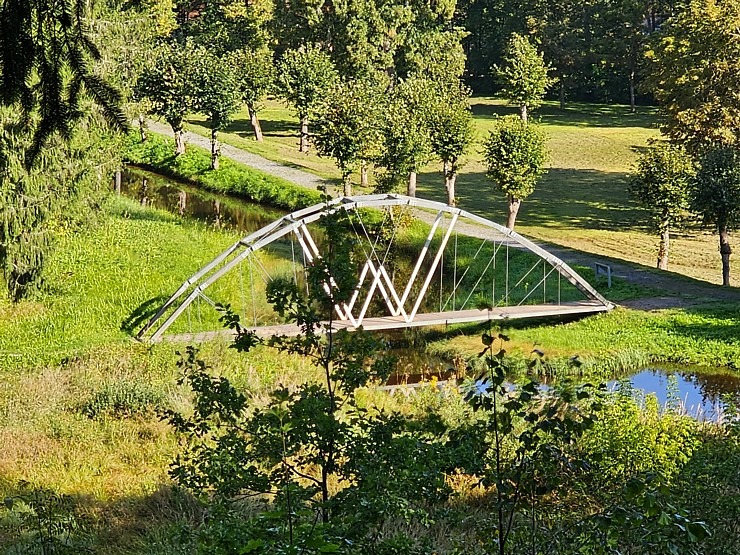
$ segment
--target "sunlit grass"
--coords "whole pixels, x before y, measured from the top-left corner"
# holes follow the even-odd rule
[[[657,238],[648,229],[647,212],[628,197],[626,177],[648,140],[658,136],[658,117],[655,108],[639,107],[637,114],[632,114],[628,106],[569,103],[563,111],[551,100],[533,115],[545,128],[551,153],[550,170],[532,195],[522,204],[516,229],[526,236],[590,253],[654,267],[657,259]],[[286,105],[276,100],[268,100],[261,114],[266,140],[260,144],[253,139],[246,112],[240,113],[222,138],[229,144],[335,181],[340,177],[331,159],[319,158],[314,151],[304,155],[298,152],[297,119]],[[492,124],[493,115],[516,113],[516,108],[490,97],[474,97],[471,101],[475,122],[478,145],[473,147],[458,179],[457,196],[461,207],[498,222],[506,220],[506,199],[487,180],[479,144]],[[695,227],[677,234],[671,248],[670,271],[713,283],[721,283],[720,259],[717,253],[716,237]],[[433,162],[419,174],[418,195],[440,201],[446,200],[440,164]],[[208,135],[202,118],[195,116],[190,119],[193,131]]]

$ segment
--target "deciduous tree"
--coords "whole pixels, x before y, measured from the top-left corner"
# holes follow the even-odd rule
[[[172,127],[175,139],[175,156],[185,153],[184,128],[184,119],[188,112],[194,109],[193,87],[191,82],[192,74],[192,59],[195,50],[189,42],[184,47],[167,45],[162,46],[153,53],[151,64],[143,70],[138,80],[136,88],[136,95],[149,101],[148,107],[149,113],[163,118]]]
[[[662,129],[674,141],[685,144],[691,151],[698,152],[704,144],[718,143],[729,145],[738,143],[740,135],[740,97],[737,93],[740,87],[740,0],[692,0],[686,9],[669,20],[655,37],[652,47],[647,53],[648,71],[645,88],[653,93],[667,117]]]
[[[668,269],[670,231],[685,219],[689,205],[690,184],[694,174],[693,162],[683,147],[662,141],[654,141],[639,158],[636,169],[629,177],[629,193],[650,211],[652,226],[660,235],[657,265],[658,269]]]
[[[376,163],[385,169],[378,178],[377,191],[388,192],[397,189],[407,179],[407,194],[414,197],[416,193],[416,176],[418,171],[429,162],[432,156],[431,138],[428,129],[432,114],[432,105],[430,101],[434,96],[434,84],[425,78],[415,77],[402,82],[392,90],[385,115],[380,123],[380,131],[382,139],[382,149]]]
[[[546,172],[545,167],[548,157],[544,133],[535,125],[526,123],[512,115],[497,119],[484,144],[484,154],[487,167],[487,177],[492,180],[494,187],[506,194],[509,205],[507,227],[513,230],[521,202],[534,192],[537,181]]]
[[[308,152],[308,127],[310,114],[319,104],[333,85],[337,82],[338,76],[330,57],[318,47],[309,45],[285,52],[278,65],[278,83],[284,96],[294,107],[300,120],[300,141],[299,152]]]
[[[344,196],[352,196],[351,175],[358,165],[369,158],[379,143],[379,127],[383,98],[379,90],[373,84],[355,80],[336,85],[325,97],[318,109],[315,127],[314,140],[318,152],[323,156],[333,157],[342,175]]]
[[[555,81],[547,75],[551,68],[545,64],[543,57],[527,37],[514,33],[509,42],[502,67],[493,66],[492,71],[502,88],[501,92],[511,103],[519,106],[522,120],[527,123],[529,110],[539,107],[546,91]]]
[[[275,70],[272,58],[272,53],[267,49],[253,50],[248,48],[244,48],[231,53],[231,63],[235,69],[237,81],[241,97],[249,112],[251,123],[256,141],[263,141],[262,131],[258,116],[261,102],[273,85],[275,78]]]
[[[700,216],[704,225],[715,230],[719,235],[719,249],[722,261],[722,285],[730,286],[730,258],[732,251],[729,240],[729,233],[740,226],[740,153],[736,148],[724,146],[709,148],[702,156],[698,170],[692,184],[692,193],[691,206]]]
[[[474,137],[471,111],[468,103],[469,91],[459,84],[451,88],[447,86],[436,87],[436,93],[432,99],[433,105],[429,122],[429,129],[432,151],[443,163],[443,172],[449,205],[455,205],[455,188],[457,175],[463,164],[462,160],[473,142]]]
[[[233,116],[239,109],[240,99],[237,76],[230,57],[226,56],[216,56],[202,47],[197,49],[195,54],[198,60],[197,69],[190,78],[193,82],[193,105],[195,110],[204,114],[211,130],[211,168],[215,170],[219,169],[220,145],[218,138],[218,132],[224,129],[232,120]]]

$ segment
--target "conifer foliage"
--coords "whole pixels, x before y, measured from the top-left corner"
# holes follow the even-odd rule
[[[74,125],[84,113],[80,104],[86,95],[97,104],[108,123],[122,129],[127,127],[126,119],[120,107],[120,94],[94,71],[92,63],[100,57],[100,52],[88,36],[85,16],[88,3],[82,0],[2,0],[0,12],[0,96],[3,105],[21,105],[28,124],[32,123],[30,116],[36,109],[41,117],[33,122],[34,138],[27,152],[26,166],[33,165],[46,141],[56,132],[66,139],[70,139]]]

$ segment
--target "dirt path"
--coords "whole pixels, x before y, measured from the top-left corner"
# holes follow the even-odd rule
[[[570,265],[579,265],[593,268],[597,262],[610,265],[613,276],[621,280],[655,290],[654,295],[623,302],[622,305],[635,309],[648,310],[689,307],[710,302],[727,301],[740,302],[740,288],[726,288],[670,272],[660,271],[641,265],[618,259],[614,259],[566,248],[562,246],[535,241],[548,251]],[[321,186],[329,186],[325,180],[308,172],[286,166],[226,144],[222,144],[222,154],[226,157],[264,172],[284,179],[302,187],[314,190]],[[185,138],[187,142],[210,150],[210,139],[191,132],[186,132]],[[485,235],[487,229],[468,223],[460,225],[460,230],[473,237]],[[169,126],[153,121],[148,121],[149,128],[156,133],[171,135],[171,130]],[[421,219],[431,223],[435,217],[430,213],[419,212]],[[608,298],[609,294],[607,289],[601,292]],[[331,186],[330,193],[336,193]]]

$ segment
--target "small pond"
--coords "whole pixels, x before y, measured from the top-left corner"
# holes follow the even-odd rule
[[[218,227],[228,227],[246,233],[255,231],[284,215],[280,211],[231,197],[209,193],[155,174],[134,168],[123,171],[121,193],[146,205],[169,211],[175,214],[205,222]],[[660,404],[680,405],[687,413],[700,419],[718,420],[724,418],[727,399],[740,404],[740,375],[727,372],[711,373],[678,367],[679,368],[644,369],[624,380],[610,382],[610,386],[614,388],[630,384],[635,391],[655,394]],[[389,382],[389,387],[416,383],[436,377],[440,380],[445,380],[454,376],[451,366],[444,361],[432,358],[409,349],[404,349],[399,352],[398,372]]]
[[[680,408],[684,412],[701,420],[722,420],[729,416],[727,412],[727,401],[740,405],[740,375],[724,372],[704,372],[693,369],[645,369],[629,377],[628,382],[635,391],[654,394],[661,406],[669,405]],[[611,382],[611,387],[620,387],[619,382]]]

